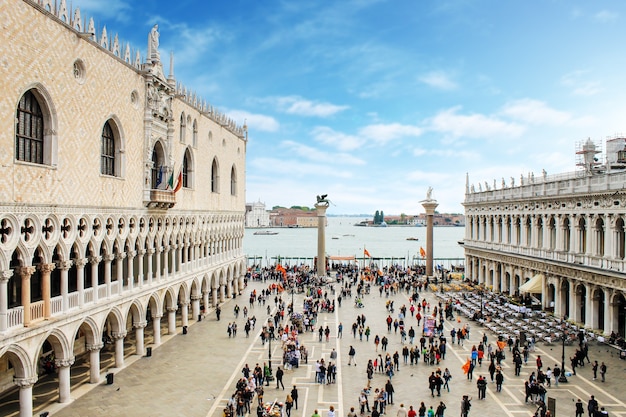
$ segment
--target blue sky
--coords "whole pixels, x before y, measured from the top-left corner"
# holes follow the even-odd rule
[[[332,202],[328,214],[372,213],[381,209],[387,214],[422,214],[420,203],[430,185],[441,212],[462,212],[467,172],[471,183],[509,183],[513,176],[517,185],[521,175],[575,171],[575,147],[589,137],[599,143],[626,130],[626,64],[624,24],[626,1],[527,0],[343,0],[325,1],[235,0],[223,1],[177,0],[73,0],[73,4],[95,19],[98,30],[104,25],[145,55],[150,27],[159,23],[161,58],[174,51],[176,79],[248,128],[246,201],[263,201],[268,206],[313,205],[317,194],[327,193]]]

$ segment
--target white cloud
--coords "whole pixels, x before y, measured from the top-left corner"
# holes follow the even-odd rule
[[[312,135],[316,141],[333,147],[342,151],[349,151],[354,150],[362,146],[365,142],[364,140],[358,137],[337,132],[328,127],[321,126],[313,129]]]
[[[279,122],[272,117],[264,115],[251,113],[241,110],[230,110],[225,113],[239,124],[242,125],[246,123],[249,129],[270,132],[275,132],[279,130],[280,126]]]
[[[456,89],[457,87],[456,83],[453,82],[448,75],[440,71],[434,71],[423,75],[418,79],[422,82],[434,88],[450,91]]]
[[[383,144],[395,139],[408,136],[417,137],[421,135],[423,131],[422,129],[416,126],[404,125],[397,123],[390,124],[377,124],[365,126],[359,130],[359,135],[379,143]]]
[[[339,161],[343,164],[352,165],[364,165],[367,163],[363,160],[346,153],[325,152],[310,146],[305,145],[294,141],[282,141],[282,146],[295,156],[318,162],[323,161]]]
[[[456,138],[462,137],[495,139],[499,137],[505,139],[509,137],[518,137],[525,131],[524,127],[518,124],[504,121],[494,117],[486,116],[482,114],[474,114],[464,115],[458,114],[459,106],[440,112],[429,121],[429,129],[437,132],[446,133]]]
[[[586,79],[587,75],[590,71],[579,70],[564,75],[561,79],[561,84],[571,89],[572,94],[578,96],[592,96],[604,91],[600,83],[594,80],[590,80]]]
[[[517,120],[536,125],[561,125],[571,120],[571,115],[565,112],[556,110],[549,107],[542,101],[530,99],[521,99],[506,104],[500,113]]]
[[[270,101],[275,103],[279,110],[289,114],[292,114],[304,116],[327,117],[348,109],[349,106],[336,105],[329,103],[310,101],[297,96],[287,96],[270,99]]]
[[[618,13],[607,10],[603,10],[593,15],[594,19],[600,22],[607,22],[614,21],[618,19],[619,15]]]

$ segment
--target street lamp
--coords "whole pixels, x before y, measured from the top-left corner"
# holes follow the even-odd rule
[[[560,375],[558,379],[559,384],[560,383],[567,383],[568,381],[565,375],[565,342],[568,335],[565,328],[565,324],[563,324],[562,343],[562,367]]]

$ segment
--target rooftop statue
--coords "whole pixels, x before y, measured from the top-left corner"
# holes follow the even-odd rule
[[[155,24],[150,33],[149,38],[149,52],[148,50],[149,59],[155,61],[159,61],[160,59],[158,50],[159,44],[159,39],[158,24]]]

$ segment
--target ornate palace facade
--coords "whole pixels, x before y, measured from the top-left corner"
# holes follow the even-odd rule
[[[211,307],[242,290],[246,264],[242,248],[245,210],[245,162],[247,131],[175,81],[172,57],[166,77],[159,51],[159,32],[156,26],[149,35],[146,60],[104,29],[97,33],[92,19],[86,21],[78,9],[70,11],[65,0],[7,0],[0,3],[3,26],[0,35],[0,65],[2,69],[0,109],[0,392],[19,386],[21,416],[33,415],[32,389],[46,369],[51,367],[58,383],[58,401],[70,401],[72,365],[81,357],[89,364],[91,384],[102,381],[101,354],[104,348],[114,350],[114,368],[122,368],[126,357],[145,354],[147,347],[160,345],[162,334],[176,334]]]
[[[607,334],[614,331],[624,337],[626,330],[626,194],[623,187],[626,182],[624,139],[613,139],[621,143],[619,151],[609,155],[611,147],[607,142],[607,164],[597,163],[593,155],[599,152],[591,141],[587,141],[578,153],[582,155],[582,170],[568,174],[533,176],[523,177],[517,186],[512,178],[508,186],[503,179],[501,187],[486,185],[478,191],[467,183],[465,199],[466,221],[464,245],[466,260],[466,276],[485,285],[493,291],[513,294],[519,291],[519,287],[530,280],[536,281],[541,293],[541,301],[544,308],[553,308],[556,316],[564,316],[588,328]]]

